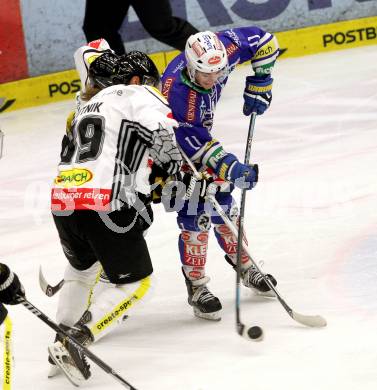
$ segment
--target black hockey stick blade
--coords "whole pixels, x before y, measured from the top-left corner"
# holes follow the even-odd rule
[[[39,283],[42,290],[48,297],[51,297],[57,293],[62,287],[64,283],[64,279],[61,280],[57,285],[53,286],[50,285],[46,280],[44,276],[42,271],[42,267],[40,265],[39,274]]]

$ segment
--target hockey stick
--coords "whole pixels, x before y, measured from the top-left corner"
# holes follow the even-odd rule
[[[181,147],[178,146],[180,152],[182,156],[186,161],[189,166],[193,172],[191,179],[184,197],[184,201],[190,199],[194,191],[194,190],[196,183],[202,179],[202,175],[198,172],[193,163],[188,157]]]
[[[40,265],[39,274],[39,283],[42,290],[48,297],[52,297],[54,295],[61,289],[64,284],[64,279],[61,280],[57,285],[53,286],[48,283],[45,278],[42,271],[42,267]]]
[[[239,335],[243,336],[245,331],[245,326],[242,322],[240,316],[240,291],[241,269],[242,246],[244,217],[246,200],[246,188],[243,188],[241,192],[241,196],[237,242],[237,250],[236,273],[236,292],[235,297],[236,329]],[[250,156],[256,117],[256,112],[252,112],[250,119],[245,153],[244,164],[249,165]],[[256,341],[261,341],[264,335],[262,329],[258,326],[253,326],[247,330],[247,333],[250,338]]]
[[[247,339],[252,339],[250,340],[258,341],[262,340],[263,336],[263,332],[261,328],[257,326],[245,327],[245,325],[241,323],[240,324],[239,328],[237,323],[237,328],[238,334],[239,334]],[[193,163],[188,157],[185,153],[185,152],[180,149],[180,151],[182,155],[193,172],[194,176],[192,177],[196,177],[201,179],[201,175],[200,174]],[[215,189],[215,195],[217,190],[217,185],[215,184],[213,188]],[[209,188],[211,185],[210,183]]]
[[[271,282],[267,276],[262,272],[251,255],[248,247],[244,241],[242,240],[243,249],[248,255],[256,270],[260,273],[267,284],[270,288],[275,294],[277,298],[283,307],[291,317],[296,321],[304,325],[312,327],[323,327],[327,325],[326,320],[322,316],[318,315],[304,315],[294,311],[285,301],[280,294],[276,288]],[[238,233],[236,228],[232,221],[228,217],[215,198],[216,190],[216,183],[211,183],[207,189],[207,198],[208,200],[216,210],[222,218],[234,235],[238,238]]]
[[[54,322],[46,315],[37,308],[23,296],[18,296],[17,301],[27,308],[31,312],[56,332],[62,336],[66,337],[67,341],[72,344],[75,348],[84,354],[97,365],[110,375],[125,387],[131,390],[137,390],[129,383],[118,374],[109,366],[89,350],[78,342],[71,336]]]

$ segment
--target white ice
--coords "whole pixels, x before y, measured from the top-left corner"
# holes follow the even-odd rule
[[[257,118],[251,160],[260,164],[260,183],[247,196],[246,229],[252,253],[263,269],[277,277],[279,291],[293,309],[304,314],[320,314],[328,320],[327,328],[317,329],[307,328],[294,322],[277,301],[257,298],[242,288],[241,317],[246,325],[261,325],[265,332],[264,342],[257,343],[244,340],[235,332],[235,277],[212,236],[208,258],[208,275],[212,278],[209,287],[223,302],[222,321],[215,323],[195,318],[188,304],[177,248],[177,230],[174,213],[166,214],[160,206],[155,207],[155,222],[147,237],[155,271],[156,285],[153,299],[141,306],[123,327],[93,346],[91,350],[139,390],[274,390],[278,389],[301,390],[375,390],[377,385],[377,46],[361,48],[279,61],[274,72],[274,96],[271,108],[264,116]],[[28,299],[53,319],[58,299],[44,296],[38,286],[38,269],[41,264],[50,283],[58,283],[66,264],[49,211],[49,186],[56,172],[66,115],[73,106],[72,101],[2,114],[0,126],[5,133],[4,156],[0,163],[0,259],[10,265],[19,275],[26,289]],[[48,380],[47,347],[55,333],[22,306],[9,308],[14,327],[14,390],[70,389],[72,385],[62,376]],[[214,135],[243,160],[248,121],[241,113],[244,76],[248,75],[248,66],[243,66],[232,75],[217,109]],[[92,363],[93,377],[82,387],[86,389],[121,389],[121,385]]]

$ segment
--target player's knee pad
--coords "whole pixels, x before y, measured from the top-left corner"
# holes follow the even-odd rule
[[[180,229],[189,231],[194,232],[202,232],[209,231],[211,227],[211,217],[209,213],[203,211],[195,215],[188,215],[183,213],[179,213],[177,219],[177,223]]]
[[[88,319],[85,324],[90,330],[96,341],[111,331],[117,326],[120,325],[129,314],[140,301],[145,301],[146,297],[150,296],[153,277],[151,275],[134,283],[118,285],[106,282],[104,286],[100,286],[103,282],[99,281],[93,293],[91,304],[88,310],[89,312]]]
[[[93,266],[86,270],[82,271],[77,270],[69,264],[67,266],[64,275],[64,283],[59,295],[59,300],[56,318],[58,323],[62,323],[68,326],[74,325],[79,319],[83,311],[88,307],[92,289],[96,282],[101,268],[98,262],[93,265]]]
[[[101,266],[99,262],[95,262],[92,266],[85,270],[78,270],[73,267],[69,264],[67,266],[65,270],[64,277],[65,282],[70,281],[78,281],[84,284],[87,284],[92,286],[95,281],[97,276],[101,269]]]
[[[199,279],[205,277],[205,267],[207,254],[208,240],[208,231],[197,232],[193,231],[183,230],[179,237],[179,248],[183,272],[188,279],[193,280]]]

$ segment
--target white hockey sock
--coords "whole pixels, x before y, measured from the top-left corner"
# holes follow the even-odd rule
[[[92,288],[96,282],[97,276],[101,268],[99,262],[96,262],[93,266],[86,270],[82,271],[77,270],[69,264],[67,265],[64,276],[64,284],[60,292],[56,317],[57,323],[66,325],[71,327],[79,320],[82,314],[88,307]]]

